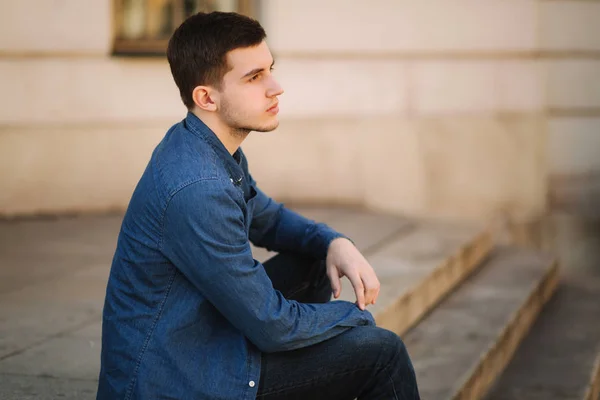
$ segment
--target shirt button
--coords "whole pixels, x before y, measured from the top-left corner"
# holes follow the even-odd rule
[[[252,389],[255,385],[255,382],[254,381],[250,381],[249,384],[249,385]]]

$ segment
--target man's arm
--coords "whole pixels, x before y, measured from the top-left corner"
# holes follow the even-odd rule
[[[250,185],[256,190],[257,194],[253,201],[254,205],[254,211],[250,229],[250,240],[254,245],[276,252],[291,251],[310,256],[317,259],[325,259],[330,244],[335,238],[347,237],[323,223],[317,223],[285,207],[271,198],[259,189],[250,172],[247,158],[240,147],[241,159],[241,167]]]
[[[250,176],[251,182],[257,193],[254,199],[254,214],[250,230],[250,241],[255,245],[276,252],[291,251],[311,256],[317,259],[325,259],[330,244],[335,238],[346,237],[325,224],[313,221],[287,208],[282,204],[278,203],[261,191]]]
[[[161,249],[172,262],[225,317],[262,351],[269,352],[295,349],[314,344],[335,336],[354,326],[374,325],[373,316],[348,302],[338,301],[323,304],[305,304],[285,299],[280,292],[275,290],[262,265],[253,259],[245,231],[242,207],[243,197],[227,181],[211,180],[192,184],[181,190],[171,198],[165,213]]]
[[[380,283],[373,269],[366,259],[346,237],[324,224],[315,222],[305,218],[271,199],[258,189],[254,181],[250,178],[251,182],[257,193],[254,200],[255,208],[255,214],[250,231],[250,239],[255,245],[276,251],[289,250],[311,255],[318,259],[326,259],[327,271],[335,299],[339,298],[341,291],[340,277],[346,276],[350,281],[355,291],[358,306],[363,311],[367,305],[375,304],[379,294]]]

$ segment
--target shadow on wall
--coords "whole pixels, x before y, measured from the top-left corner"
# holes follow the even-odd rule
[[[592,171],[586,174],[570,175],[556,175],[550,177],[549,205],[552,210],[564,211],[584,216],[600,218],[600,171]]]
[[[600,212],[596,211],[595,215],[587,213],[588,209],[570,207],[570,210],[556,210],[543,217],[534,221],[514,223],[509,222],[494,230],[499,242],[534,248],[557,256],[562,270],[566,272],[571,276],[596,277],[600,278]]]

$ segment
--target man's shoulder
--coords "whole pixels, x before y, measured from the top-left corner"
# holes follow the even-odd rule
[[[170,197],[185,187],[191,184],[204,181],[209,186],[215,185],[208,182],[221,180],[227,176],[225,169],[218,161],[217,155],[213,148],[204,140],[196,136],[179,123],[171,127],[163,139],[158,145],[152,155],[151,162],[154,172],[156,184],[160,186],[164,194]]]

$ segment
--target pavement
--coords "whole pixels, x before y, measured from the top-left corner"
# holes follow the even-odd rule
[[[101,313],[110,263],[122,217],[118,215],[3,221],[0,225],[0,338],[0,400],[53,399],[94,399],[97,383],[101,337]]]

